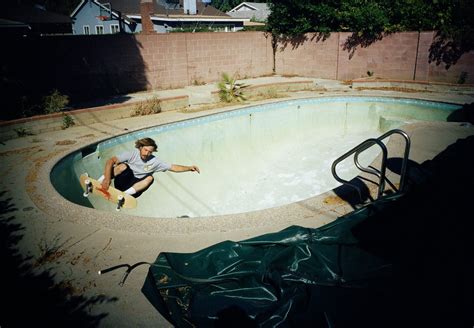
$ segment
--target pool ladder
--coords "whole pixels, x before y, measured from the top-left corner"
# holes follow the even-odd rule
[[[343,179],[338,176],[336,170],[336,166],[342,161],[354,154],[354,163],[359,170],[377,176],[379,181],[378,186],[377,199],[384,195],[385,187],[385,182],[387,181],[395,192],[396,193],[402,193],[405,188],[405,178],[407,170],[408,159],[410,148],[410,139],[406,132],[399,129],[394,129],[389,131],[377,138],[371,138],[364,141],[347,152],[335,160],[332,165],[331,170],[334,177],[337,181],[356,189],[362,202],[363,200],[362,194],[359,187],[349,181]],[[399,134],[405,139],[405,149],[400,174],[400,181],[398,189],[386,178],[386,166],[387,154],[388,152],[386,147],[382,140],[393,134]],[[373,146],[374,145],[378,145],[382,151],[382,157],[380,170],[371,166],[369,167],[363,167],[359,162],[359,154]]]

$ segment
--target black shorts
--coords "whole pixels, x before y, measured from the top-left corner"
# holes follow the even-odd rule
[[[115,177],[114,181],[114,185],[116,189],[123,191],[125,191],[131,187],[136,183],[141,181],[146,178],[146,176],[142,178],[138,178],[134,176],[133,172],[126,163],[127,168],[124,171]]]

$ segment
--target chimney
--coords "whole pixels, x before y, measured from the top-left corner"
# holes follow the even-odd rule
[[[189,15],[196,15],[196,0],[184,0],[184,14]]]
[[[151,19],[150,14],[151,16],[154,12],[153,4],[153,0],[141,0],[140,5],[140,10],[142,26],[142,30],[141,33],[146,34],[151,34],[155,33]]]

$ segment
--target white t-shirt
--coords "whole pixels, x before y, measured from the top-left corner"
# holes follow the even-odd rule
[[[140,179],[146,176],[151,175],[155,172],[162,172],[171,169],[171,165],[160,160],[159,158],[152,155],[145,161],[141,159],[139,149],[135,149],[129,152],[125,152],[117,156],[119,162],[127,164],[133,172],[135,177]]]

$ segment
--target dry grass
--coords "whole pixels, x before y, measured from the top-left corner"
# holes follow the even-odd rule
[[[269,99],[273,99],[286,97],[289,96],[285,93],[280,92],[274,88],[271,88],[260,91],[259,91],[255,94],[247,96],[249,100],[256,101]]]
[[[141,116],[155,114],[161,112],[161,103],[160,99],[156,96],[152,97],[152,98],[138,103],[134,106],[130,115],[133,117],[136,116]]]
[[[58,141],[54,144],[59,145],[71,145],[76,143],[76,141],[72,140],[62,140]]]
[[[199,105],[184,108],[177,111],[184,113],[190,113],[202,111],[207,110],[217,109],[220,108],[232,106],[236,105],[236,103],[216,102],[218,103],[214,103]],[[239,104],[245,104],[245,102],[241,103]]]
[[[359,91],[365,90],[369,90],[388,91],[392,91],[410,93],[417,93],[421,92],[426,93],[426,92],[430,93],[434,91],[424,90],[420,90],[407,88],[397,87],[356,87],[358,88],[354,88]]]

